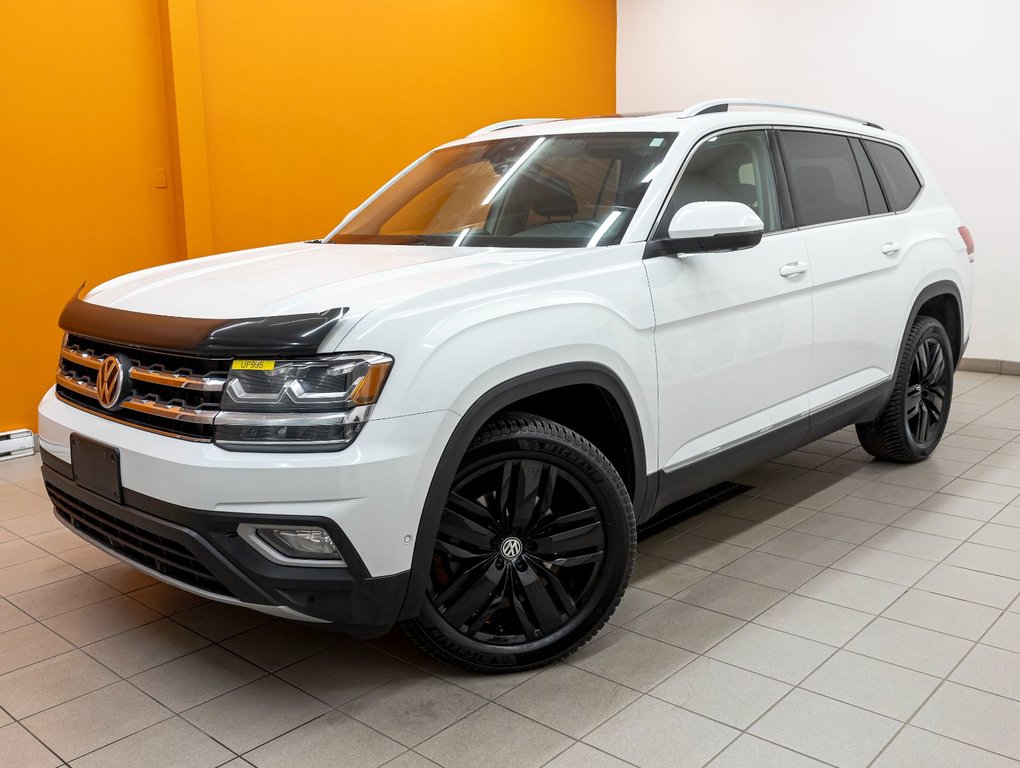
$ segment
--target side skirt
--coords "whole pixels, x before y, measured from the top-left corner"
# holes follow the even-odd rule
[[[771,460],[852,424],[871,421],[881,413],[891,396],[894,381],[890,379],[759,436],[754,437],[674,470],[660,470],[649,478],[649,488],[656,488],[655,501],[638,522],[643,523],[668,506],[727,480],[760,464]]]

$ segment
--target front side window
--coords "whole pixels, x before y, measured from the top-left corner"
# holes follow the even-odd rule
[[[331,237],[332,243],[514,247],[576,247],[618,244],[676,134],[627,133],[521,137],[471,143],[434,151],[378,196]]]
[[[836,134],[802,131],[785,130],[780,132],[784,161],[790,184],[791,197],[797,224],[803,226],[845,220],[869,215],[869,209],[860,173],[848,137]]]
[[[902,151],[897,147],[880,142],[865,140],[864,143],[872,160],[890,205],[894,211],[901,211],[909,207],[920,190],[921,184],[909,162]]]
[[[780,224],[775,179],[767,137],[764,131],[755,130],[722,134],[711,138],[702,143],[690,158],[657,226],[653,239],[667,238],[669,225],[675,213],[688,203],[707,201],[732,201],[744,203],[753,209],[763,221],[765,232],[779,230]]]

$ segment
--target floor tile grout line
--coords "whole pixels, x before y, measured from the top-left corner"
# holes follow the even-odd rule
[[[969,656],[991,629],[1006,612],[1005,608],[1000,611],[999,615],[981,634],[977,639],[973,641],[971,646],[967,651],[956,663],[950,671],[944,676],[940,682],[918,707],[914,711],[897,732],[889,741],[869,765],[870,768],[892,742],[914,719],[923,709],[932,698],[942,689],[946,682],[950,682],[952,676],[960,666]],[[981,749],[978,745],[970,744],[968,745]]]
[[[414,749],[414,747],[408,747],[391,736],[343,711],[339,707],[335,707],[319,700],[328,707],[327,711],[317,715],[276,735],[269,739],[240,753],[234,752],[237,756],[247,760],[246,756],[318,720],[333,714],[338,714],[360,724],[384,738],[404,749],[403,754]],[[213,737],[196,724],[186,720],[191,725],[212,738]],[[396,759],[401,756],[397,755],[386,763]],[[298,689],[310,696],[312,696],[302,689]]]
[[[452,680],[437,674],[431,670],[421,666],[392,652],[387,649],[381,649],[368,642],[360,639],[356,641],[366,647],[389,656],[397,661],[405,664],[410,667],[463,690],[474,695],[490,701],[494,700],[481,695],[467,687],[459,684],[456,680]],[[532,676],[529,677],[519,682],[499,695],[501,696],[515,689],[529,680]],[[427,662],[436,660],[426,657],[423,660]],[[354,698],[359,698],[365,694],[360,694]],[[377,688],[387,683],[383,683],[375,687]],[[607,624],[604,626],[611,626]],[[450,669],[456,671],[451,667]]]
[[[866,624],[858,631],[840,646],[836,647],[833,647],[833,651],[823,660],[817,665],[799,682],[791,687],[790,691],[785,694],[771,706],[759,715],[759,717],[744,729],[744,732],[750,733],[755,724],[758,722],[770,712],[780,705],[780,703],[786,699],[795,690],[800,690],[816,695],[821,696],[840,703],[846,706],[856,707],[857,708],[867,712],[872,712],[872,713],[882,717],[886,717],[888,719],[895,720],[895,718],[890,718],[886,715],[882,715],[881,713],[874,712],[864,707],[860,707],[856,705],[848,703],[827,695],[818,693],[814,691],[810,691],[809,689],[803,688],[801,686],[807,679],[819,669],[831,660],[837,654],[841,651],[845,651],[850,653],[854,653],[845,647],[850,644],[858,636],[865,631],[879,618],[884,618],[880,614],[876,614],[872,616],[871,620]],[[888,744],[892,741],[905,726],[907,722],[904,722],[900,729],[898,729],[896,734],[893,735],[880,751],[879,754],[883,751]],[[934,695],[934,692],[938,690],[948,677],[948,674],[947,677],[941,678],[939,684],[933,691],[931,695]],[[960,659],[954,667],[954,670],[960,664],[967,654],[965,654],[964,657]],[[973,645],[972,646],[977,644],[977,641],[972,641]],[[953,553],[951,551],[946,557],[947,557]],[[704,653],[707,654],[711,649],[708,650]],[[798,635],[792,635],[796,637],[801,637]],[[876,661],[882,661],[884,660],[876,659]],[[774,630],[782,632],[784,630]],[[753,672],[753,670],[745,670],[748,671]],[[821,645],[829,645],[824,643]],[[809,638],[802,638],[805,639],[811,639]],[[791,632],[786,634],[792,634]],[[737,664],[732,666],[738,666]],[[899,666],[898,664],[893,666]],[[785,682],[784,680],[779,682]],[[753,623],[753,619],[752,622],[747,623]],[[818,642],[817,640],[813,642]],[[969,655],[970,650],[968,650]],[[888,661],[884,663],[889,663]],[[915,669],[911,671],[916,671]],[[760,674],[759,672],[755,674]],[[952,674],[952,671],[949,673]],[[785,747],[785,745],[781,745]],[[876,757],[877,760],[877,754]]]
[[[144,731],[166,723],[174,719],[180,719],[188,725],[195,728],[203,735],[211,739],[217,744],[225,749],[234,756],[219,765],[223,765],[240,756],[236,752],[196,726],[183,718],[179,713],[175,713],[164,705],[160,705],[172,713],[169,716],[131,733],[121,736],[114,740],[74,758],[70,762],[79,760],[85,757],[96,753],[113,745],[131,738]]]
[[[805,681],[837,655],[841,651],[853,652],[847,649],[848,645],[861,634],[869,628],[880,616],[875,614],[860,630],[855,633],[846,641],[840,646],[836,648],[822,661],[817,665],[785,694],[783,697],[763,712],[759,716],[755,721],[748,726],[745,732],[750,733],[752,728],[768,714],[777,708],[781,702],[791,695],[794,691],[799,690],[836,701],[847,706],[856,706],[832,697],[812,691],[800,687]],[[856,707],[865,711],[872,711],[861,707]],[[818,759],[813,756],[808,755],[814,759]],[[884,750],[886,745],[882,745]],[[890,739],[888,744],[893,739]]]
[[[1020,760],[1014,757],[980,746],[967,742],[955,737],[947,735],[923,726],[908,723],[905,727],[911,727],[966,746],[994,756],[1000,757],[1020,766]]]
[[[73,640],[62,635],[57,631],[45,624],[45,622],[51,619],[74,611],[93,607],[107,601],[105,600],[94,603],[90,603],[60,614],[55,615],[46,619],[37,619],[29,615],[29,618],[33,620],[26,624],[0,632],[0,639],[6,633],[15,631],[19,629],[36,624],[41,625],[58,636],[59,637],[72,645],[73,649],[81,650],[92,658],[95,659],[86,649],[98,643],[107,641],[139,629],[158,623],[162,621],[171,619],[171,616],[161,614],[155,619],[125,629],[107,636],[95,639],[88,642],[83,645]],[[59,653],[30,663],[17,668],[14,668],[0,675],[0,677],[9,672],[18,670],[49,659],[61,654]],[[210,644],[214,644],[216,642],[184,625],[179,625],[191,632],[204,639]],[[112,600],[122,596],[129,596],[128,594],[123,592],[118,595],[111,598],[107,598],[107,600]],[[148,668],[145,670],[140,670],[137,674],[139,674],[152,668]],[[145,607],[149,607],[137,600],[134,602],[138,602]],[[162,664],[168,662],[162,662],[156,666],[161,666]],[[202,649],[195,649],[196,651]],[[244,634],[242,632],[238,634]],[[171,661],[176,659],[171,659]]]
[[[875,547],[868,547],[870,549],[877,549],[878,551],[887,552],[891,554],[900,555],[907,557],[913,557],[913,559],[921,560],[924,562],[931,563],[932,566],[929,571],[938,565],[944,563],[946,559],[952,555],[959,547],[959,545],[966,543],[976,543],[974,542],[970,542],[969,537],[963,540],[955,539],[948,537],[940,536],[937,534],[930,534],[925,532],[917,531],[913,531],[917,533],[921,533],[925,535],[936,536],[939,538],[947,539],[945,540],[950,541],[956,542],[958,546],[956,547],[941,559],[937,561],[929,560],[924,558],[920,558],[914,557],[910,555],[905,555],[904,553],[896,552],[889,550],[882,550]],[[833,568],[835,562],[828,566],[822,566],[816,563],[812,563],[809,561],[805,561],[790,557],[785,558],[787,559],[794,560],[797,562],[802,562],[817,566],[825,569],[842,570]],[[880,581],[884,583],[891,583],[896,584],[896,582],[884,582],[884,580],[878,579],[874,577],[861,574],[854,574],[865,578],[869,578],[875,581]],[[986,573],[988,572],[981,571],[963,566],[954,566],[977,573]],[[768,542],[766,541],[757,548],[749,551],[761,551],[766,553],[764,554],[773,554],[760,549],[761,546]],[[861,547],[867,547],[867,540],[865,542],[858,544],[854,545],[854,548]],[[1011,550],[1003,548],[996,548],[1002,551],[1013,552],[1019,554],[1015,550]],[[721,569],[727,567],[725,566],[730,564],[728,563],[713,571],[713,573],[721,571]],[[816,538],[820,538],[826,540],[839,541],[843,541],[836,539],[829,539],[826,537],[822,537],[816,536]],[[1011,578],[995,574],[989,574],[987,575],[998,576],[1001,578]],[[885,526],[882,530],[884,530],[890,527],[896,527],[891,524]],[[917,584],[916,580],[913,585],[907,588],[912,588]],[[778,557],[787,557],[784,555],[772,555]],[[682,564],[688,564],[681,561],[672,561],[674,562],[678,562]],[[873,535],[877,535],[882,531],[878,531]],[[741,578],[736,576],[731,576],[731,578]],[[848,571],[841,571],[848,573],[855,573]],[[925,577],[923,576],[917,580],[919,581]],[[673,594],[673,598],[677,594],[680,592]],[[842,542],[844,543],[851,544],[851,542]],[[986,524],[991,521],[985,521],[985,525]],[[805,535],[815,535],[813,534],[802,534]],[[908,511],[913,511],[916,507],[910,510]],[[899,529],[902,530],[911,530],[909,529]],[[730,543],[725,541],[721,543]],[[979,545],[982,546],[990,546],[988,545]],[[742,555],[735,559],[744,556]],[[853,517],[848,519],[854,519]],[[670,559],[668,558],[662,558],[665,559]],[[756,582],[750,582],[753,583],[758,583]],[[869,539],[873,537],[869,537],[868,541]],[[1017,579],[1012,579],[1015,581]]]
[[[64,653],[71,653],[74,651],[79,651],[86,654],[91,659],[108,670],[110,672],[118,678],[117,680],[94,690],[85,693],[62,702],[30,715],[22,719],[26,719],[35,715],[63,705],[72,701],[74,701],[83,697],[112,686],[120,682],[126,683],[153,701],[161,707],[171,713],[169,717],[179,717],[193,726],[206,735],[219,743],[220,743],[213,735],[208,733],[195,724],[183,717],[184,713],[204,704],[214,700],[219,697],[238,690],[243,687],[250,684],[264,679],[269,676],[276,677],[275,674],[244,658],[235,652],[228,648],[220,646],[223,650],[237,657],[246,663],[250,664],[261,671],[263,674],[256,678],[233,688],[206,701],[184,710],[177,712],[156,698],[146,691],[140,688],[130,679],[122,676],[99,660],[95,659],[81,648],[75,645],[70,651]],[[318,698],[286,681],[281,678],[277,678],[281,682],[295,688],[305,694],[317,699],[321,703],[330,709],[335,709],[332,706]],[[178,659],[183,658],[183,656],[174,659],[152,667],[151,669],[155,669]],[[206,646],[202,649],[198,649],[192,652],[196,652],[199,650],[203,650],[214,645],[220,645],[217,643],[212,643]],[[165,721],[171,718],[167,717],[151,725],[155,725]],[[126,738],[140,731],[136,731],[121,738]],[[297,663],[305,659],[299,659],[293,663]],[[143,730],[152,726],[148,726],[138,730]],[[225,745],[221,745],[225,748],[229,748]],[[185,656],[190,654],[184,654]],[[18,720],[20,723],[22,720]],[[77,757],[73,759],[78,759]]]
[[[80,699],[91,694],[110,688],[122,682],[129,682],[119,678],[118,680],[89,692],[60,703],[39,712],[34,713],[19,721],[23,726],[39,740],[42,741],[42,737],[35,733],[25,721],[36,715],[55,709],[60,706]],[[96,751],[110,744],[133,735],[142,731],[171,719],[177,715],[173,711],[156,701],[158,705],[169,713],[168,716],[164,717],[137,730],[116,739],[112,742],[105,744],[98,748],[76,756],[64,762],[70,763]],[[62,760],[65,759],[58,754],[57,757]]]
[[[634,768],[642,768],[639,765],[618,756],[605,750],[583,741],[577,738],[574,743],[553,757],[541,764],[538,768],[545,768],[562,755],[574,746],[581,744],[600,753],[608,756],[625,764]],[[716,758],[713,755],[713,760]]]
[[[61,766],[68,764],[53,748],[19,721],[13,719],[12,722],[2,726],[0,726],[0,730],[9,726],[16,726],[25,730],[33,740],[37,742],[50,754],[59,761]]]
[[[903,720],[901,725],[889,740],[886,742],[875,756],[869,763],[869,767],[875,763],[888,747],[908,725],[916,715],[944,684],[956,669],[970,653],[979,641],[980,637],[978,640],[971,641],[971,646],[956,663],[950,671],[946,675],[941,677],[940,681],[924,700],[904,722]],[[944,562],[948,558],[962,546],[962,542],[938,562],[940,563]],[[981,637],[984,636],[994,623],[994,622],[982,633]],[[844,647],[855,639],[860,633],[860,632],[844,645]],[[867,625],[868,626],[874,623],[874,620]],[[901,622],[905,624],[909,624],[909,622]],[[863,632],[867,627],[861,630]],[[924,629],[930,629],[928,628],[921,627]],[[1000,613],[1000,619],[1002,614]]]
[[[333,713],[339,714],[354,721],[385,738],[405,748],[405,751],[412,751],[414,747],[407,747],[402,743],[396,740],[394,737],[387,734],[366,722],[361,720],[349,713],[344,711],[341,707],[352,701],[353,701],[362,696],[372,692],[383,686],[392,682],[400,678],[403,675],[398,675],[377,685],[342,704],[337,706],[332,705],[302,688],[281,678],[278,678],[274,673],[270,673],[270,676],[276,677],[282,682],[295,688],[305,694],[313,698],[328,707],[329,712],[318,715],[310,720],[289,730],[276,736],[269,740],[256,746],[242,754],[248,754],[253,751],[282,737],[326,715],[326,714]],[[466,717],[478,710],[473,710],[465,716]],[[219,697],[215,697],[209,701],[211,701]],[[192,723],[197,728],[202,729]],[[458,719],[457,723],[463,718]],[[234,691],[238,690],[236,687]],[[294,663],[300,663],[299,661]]]

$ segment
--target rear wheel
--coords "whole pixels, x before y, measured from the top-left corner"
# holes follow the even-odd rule
[[[875,421],[855,427],[861,444],[867,452],[879,459],[904,463],[917,462],[929,456],[939,444],[949,418],[953,380],[953,353],[946,331],[940,322],[930,317],[919,317],[912,326],[898,366],[892,397],[882,414]]]
[[[447,663],[478,671],[516,671],[542,665],[572,653],[594,635],[615,609],[627,584],[634,557],[635,528],[632,504],[622,481],[612,464],[588,440],[557,423],[524,414],[507,414],[487,423],[469,448],[453,481],[439,526],[426,597],[420,617],[404,625],[410,635],[428,652]]]

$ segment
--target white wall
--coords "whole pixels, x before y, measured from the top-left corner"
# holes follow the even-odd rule
[[[680,108],[701,100],[720,97],[753,97],[804,103],[864,117],[913,140],[977,243],[977,280],[971,342],[966,356],[1020,361],[1020,19],[1019,0],[618,0],[617,108],[621,112]]]

